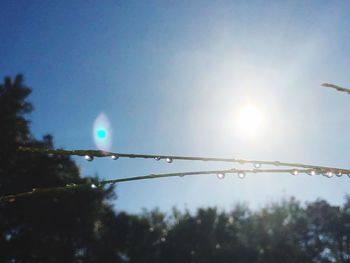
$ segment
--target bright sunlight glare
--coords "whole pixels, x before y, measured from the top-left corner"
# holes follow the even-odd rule
[[[259,136],[261,134],[264,127],[264,114],[262,110],[263,109],[261,109],[255,105],[251,104],[248,104],[243,106],[238,110],[236,122],[236,128],[238,129],[240,136],[248,137],[251,138]]]

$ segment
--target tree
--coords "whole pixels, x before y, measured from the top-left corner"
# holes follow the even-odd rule
[[[37,193],[26,198],[14,198],[9,202],[0,204],[0,262],[119,262],[120,258],[116,246],[116,237],[112,235],[110,229],[115,221],[116,215],[107,201],[113,197],[113,188],[93,189],[87,187],[83,189],[50,193]],[[30,132],[28,119],[24,116],[32,111],[32,105],[26,100],[32,90],[23,84],[23,77],[19,74],[13,81],[8,76],[0,86],[0,196],[30,191],[35,187],[51,187],[64,186],[69,183],[77,183],[95,182],[97,178],[81,178],[77,165],[68,156],[54,156],[43,153],[18,153],[17,148],[23,146],[49,148],[53,148],[53,139],[51,135],[46,135],[40,140],[35,139]]]

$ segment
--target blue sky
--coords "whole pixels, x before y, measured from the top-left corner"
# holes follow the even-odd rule
[[[350,3],[346,1],[70,1],[5,1],[0,3],[0,72],[2,76],[24,73],[27,84],[34,89],[30,99],[36,109],[31,115],[33,133],[38,137],[46,133],[54,134],[56,146],[68,149],[96,149],[92,134],[94,122],[102,112],[107,116],[113,136],[111,150],[119,152],[136,153],[213,156],[286,161],[343,167],[349,167],[350,131],[350,96],[320,87],[324,81],[350,87]],[[190,208],[215,205],[221,208],[229,208],[237,202],[245,202],[254,208],[263,206],[266,202],[277,201],[284,197],[294,196],[303,201],[312,201],[319,197],[335,204],[341,203],[350,186],[350,179],[284,175],[255,174],[241,180],[234,176],[219,180],[214,176],[162,179],[127,183],[117,186],[116,209],[138,212],[143,208],[159,207],[168,211],[173,205]],[[183,171],[233,167],[222,164],[175,162],[171,164],[149,160],[98,160],[87,162],[76,158],[84,175],[98,175],[105,179],[162,172]],[[259,109],[264,117],[263,124],[254,128],[254,136],[239,131],[236,114],[248,103]]]

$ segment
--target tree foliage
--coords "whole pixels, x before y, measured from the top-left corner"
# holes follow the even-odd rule
[[[26,198],[20,198],[9,203],[0,204],[0,262],[99,262],[102,258],[106,262],[119,262],[117,253],[109,249],[109,245],[104,245],[105,239],[111,238],[110,231],[106,229],[110,227],[110,221],[114,222],[115,215],[110,205],[105,201],[113,196],[112,189],[91,189],[87,188],[76,191],[57,192],[50,194],[38,193]],[[68,156],[52,156],[44,154],[31,153],[19,154],[16,149],[21,146],[53,148],[52,136],[46,135],[40,140],[35,139],[29,131],[29,121],[23,116],[32,111],[32,105],[26,100],[31,90],[23,84],[23,77],[19,74],[13,81],[9,78],[5,78],[4,82],[0,87],[0,183],[0,195],[5,195],[29,191],[36,187],[46,187],[63,186],[69,183],[93,182],[97,178],[81,178],[77,165]]]

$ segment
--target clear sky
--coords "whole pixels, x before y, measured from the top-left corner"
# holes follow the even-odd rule
[[[288,161],[350,168],[350,95],[320,87],[321,82],[329,82],[350,88],[350,1],[100,1],[17,1],[3,0],[0,4],[0,76],[24,73],[26,84],[34,88],[30,99],[36,109],[31,116],[33,133],[38,137],[50,132],[55,137],[55,146],[70,149],[96,149],[93,134],[95,120],[104,113],[98,120],[108,119],[110,128],[107,135],[111,142],[110,150],[129,153],[195,155]],[[319,197],[335,204],[341,203],[350,186],[350,179],[346,177],[328,179],[320,176],[264,174],[252,174],[242,181],[234,175],[219,181],[215,176],[190,177],[142,181],[120,184],[117,189],[116,209],[139,213],[142,207],[169,210],[173,206],[192,208],[215,205],[221,208],[229,208],[237,202],[245,202],[254,208],[292,195],[303,201],[312,201]],[[184,171],[233,167],[221,164],[175,162],[171,164],[151,160],[101,159],[89,162],[76,158],[84,175],[98,175],[104,179],[163,172]],[[246,120],[240,121],[240,113],[249,104],[257,113],[252,116],[255,126],[244,127]]]

